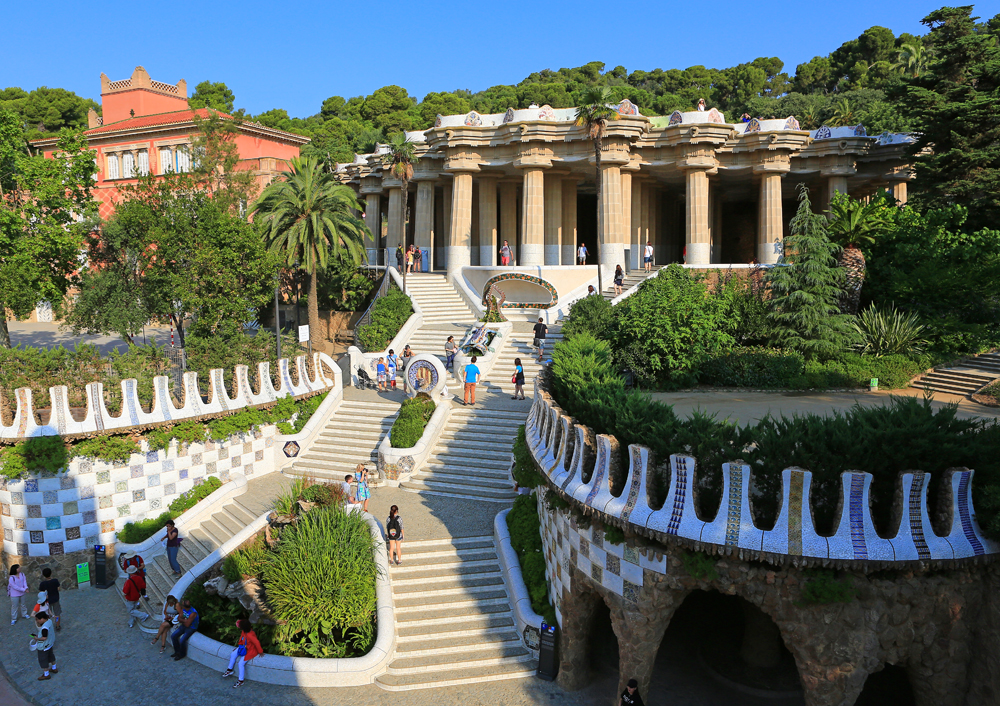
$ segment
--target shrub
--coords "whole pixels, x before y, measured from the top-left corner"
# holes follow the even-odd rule
[[[102,436],[75,442],[72,447],[74,456],[89,457],[111,462],[127,463],[132,453],[140,453],[140,447],[138,443],[133,437],[125,435],[113,435],[111,436]]]
[[[878,357],[890,354],[912,355],[921,353],[926,342],[921,337],[925,329],[915,313],[904,313],[894,307],[890,310],[881,310],[872,305],[860,313],[853,321],[853,325],[861,341],[855,346],[860,353]]]
[[[384,350],[413,312],[410,298],[393,285],[386,295],[377,300],[371,310],[370,323],[359,327],[356,332],[359,343],[363,351],[368,352]]]
[[[329,505],[334,502],[334,495],[331,486],[319,483],[306,488],[302,498],[307,502],[323,505]]]
[[[624,531],[613,525],[607,525],[604,529],[604,537],[607,542],[613,545],[618,545],[624,543]]]
[[[197,372],[199,384],[203,390],[208,388],[211,369],[221,369],[225,371],[223,378],[227,391],[232,395],[235,390],[235,365],[248,365],[250,380],[254,380],[259,362],[270,362],[269,370],[273,383],[279,384],[276,343],[274,333],[261,329],[253,336],[241,334],[229,337],[218,336],[204,337],[189,335],[185,338],[185,351],[188,371]],[[282,357],[291,359],[305,352],[296,337],[282,334]]]
[[[240,580],[243,576],[254,577],[259,577],[270,559],[271,553],[263,535],[257,535],[253,542],[247,546],[228,555],[224,562],[223,571],[228,581],[233,582]]]
[[[167,520],[173,519],[174,515],[167,511],[154,518],[149,518],[125,524],[123,528],[117,532],[117,537],[119,542],[127,544],[136,544],[144,541],[164,528]]]
[[[699,372],[699,382],[709,385],[724,387],[765,388],[782,388],[789,387],[793,381],[805,372],[805,361],[800,353],[764,347],[735,348],[735,349],[712,356],[701,365]]]
[[[199,580],[194,582],[185,590],[184,597],[189,600],[199,613],[199,633],[225,644],[235,644],[241,634],[235,623],[237,619],[249,617],[240,604],[218,595],[209,595],[203,586],[203,581]]]
[[[694,552],[684,551],[680,557],[683,565],[688,574],[697,580],[713,581],[718,578],[718,573],[715,567],[716,559],[702,552]]]
[[[538,614],[543,616],[548,624],[555,624],[555,612],[548,600],[548,586],[545,576],[545,568],[536,495],[518,495],[506,519],[512,547],[517,553],[522,573],[532,604],[532,609]]]
[[[837,579],[837,571],[824,569],[812,569],[805,572],[810,577],[806,582],[801,592],[802,604],[811,605],[820,605],[834,603],[850,603],[854,598],[855,592],[849,576]]]
[[[65,442],[58,436],[34,437],[5,448],[0,448],[0,474],[8,478],[17,478],[32,473],[43,473],[54,474],[64,470],[69,460]]]
[[[569,338],[580,333],[587,333],[596,338],[605,338],[611,329],[614,321],[614,307],[603,296],[588,296],[578,300],[571,305],[568,317],[561,331],[565,337]]]
[[[419,395],[403,402],[398,415],[390,431],[390,441],[393,447],[399,449],[411,448],[418,443],[431,416],[436,406],[430,398],[424,395]]]
[[[520,425],[513,447],[514,464],[513,475],[515,481],[519,487],[535,488],[542,484],[542,476],[538,471],[526,440],[525,425]]]
[[[207,476],[201,485],[196,485],[190,490],[182,494],[172,501],[169,507],[170,511],[175,518],[218,489],[223,485],[220,479],[214,476]]]

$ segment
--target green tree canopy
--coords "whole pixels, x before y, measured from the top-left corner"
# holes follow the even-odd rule
[[[188,100],[189,106],[194,109],[205,108],[211,108],[226,113],[233,113],[235,96],[225,83],[204,81],[196,85],[195,93]]]
[[[95,101],[81,97],[70,91],[60,88],[41,87],[30,92],[14,87],[0,90],[0,110],[11,110],[19,116],[28,139],[37,139],[57,133],[64,128],[82,130],[88,127],[87,114],[89,109],[94,109],[100,115],[101,107]]]

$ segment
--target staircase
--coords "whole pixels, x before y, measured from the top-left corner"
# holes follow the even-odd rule
[[[178,560],[184,572],[193,567],[262,514],[270,510],[274,498],[282,492],[289,482],[279,474],[271,474],[258,480],[253,480],[245,493],[232,499],[224,507],[209,518],[204,519],[195,526],[186,528],[182,532],[182,541],[178,554]],[[175,577],[165,554],[146,561],[147,601],[141,601],[141,609],[150,614],[149,620],[137,623],[142,632],[156,634],[160,622],[160,618],[166,598],[179,577]],[[116,582],[118,595],[124,600],[122,592],[126,578],[121,572]],[[124,615],[122,620],[128,620],[128,616]]]
[[[400,691],[533,676],[537,665],[530,651],[525,648],[517,631],[492,537],[403,541],[403,566],[391,565],[390,572],[396,620],[396,653],[386,672],[375,679],[376,684],[385,690]]]
[[[537,349],[533,348],[533,333],[515,331],[511,333],[507,342],[498,352],[496,361],[487,378],[492,385],[499,386],[504,393],[512,396],[514,387],[511,378],[514,372],[514,360],[519,357],[525,374],[525,396],[532,395],[532,381],[542,370],[544,364],[551,360],[552,349],[555,344],[563,340],[562,333],[550,325],[547,334],[543,363],[537,363]],[[522,420],[526,418],[528,410],[526,409]]]
[[[407,275],[407,289],[410,296],[421,307],[423,314],[423,324],[403,345],[408,343],[415,353],[427,353],[437,356],[443,364],[447,361],[443,346],[449,336],[454,336],[456,345],[460,343],[467,332],[477,321],[476,316],[444,275],[427,273]],[[450,378],[448,384],[453,391],[461,386]]]
[[[988,353],[974,357],[954,366],[937,368],[913,381],[911,387],[947,394],[966,396],[971,395],[1000,376],[1000,353]]]
[[[524,423],[530,402],[524,402],[524,412],[516,412],[458,406],[453,410],[432,452],[419,470],[413,473],[410,479],[402,482],[399,487],[412,492],[490,502],[512,502],[516,497],[509,475],[511,448],[519,426]]]
[[[345,474],[354,473],[359,463],[368,464],[377,458],[377,448],[382,438],[391,428],[400,408],[399,404],[375,398],[368,400],[344,400],[310,447],[285,473],[294,476],[308,476],[325,481],[343,481]]]
[[[627,292],[641,283],[648,277],[656,273],[662,266],[660,265],[654,265],[648,273],[641,267],[633,270],[624,277],[622,288],[622,293]],[[603,293],[604,298],[609,301],[613,300],[616,297],[612,273],[610,286],[606,287]]]

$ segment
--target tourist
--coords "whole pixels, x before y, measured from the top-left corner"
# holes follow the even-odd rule
[[[127,572],[128,566],[135,566],[137,569],[137,573],[144,577],[146,575],[143,558],[133,550],[129,550],[124,556],[122,566],[122,570]]]
[[[149,618],[149,614],[139,610],[140,599],[145,597],[146,585],[144,578],[138,572],[135,566],[129,566],[127,570],[128,576],[123,588],[123,592],[130,617],[127,627],[132,628],[137,617],[141,622]]]
[[[654,255],[654,248],[648,240],[644,249],[644,268],[647,273],[651,271]]]
[[[445,368],[453,371],[454,360],[457,354],[457,345],[454,340],[454,336],[449,336],[445,344],[446,359]]]
[[[222,676],[226,678],[233,675],[235,666],[238,673],[238,679],[232,688],[237,688],[243,685],[245,678],[245,665],[258,655],[263,654],[263,650],[249,620],[240,618],[235,623],[241,634],[236,647],[232,650],[228,666]]]
[[[414,272],[422,272],[422,250],[418,247],[414,247]]]
[[[637,689],[638,683],[635,678],[629,680],[625,689],[622,693],[620,702],[621,706],[644,706],[644,703]]]
[[[173,657],[174,661],[182,659],[186,656],[188,642],[190,638],[197,630],[199,625],[200,617],[196,609],[193,607],[188,599],[184,599],[181,603],[181,611],[178,620],[178,627],[172,634],[171,639],[174,652]]]
[[[341,484],[341,492],[347,510],[349,510],[358,504],[358,502],[351,488],[351,484],[354,479],[353,475],[347,473],[344,480]]]
[[[40,590],[37,595],[36,602],[31,612],[32,616],[37,614],[43,612],[50,616],[52,615],[51,607],[48,602],[48,595],[46,591]]]
[[[9,571],[9,575],[7,592],[11,600],[11,626],[16,624],[18,610],[20,610],[21,616],[25,619],[29,618],[24,596],[28,591],[28,584],[26,576],[21,572],[19,564],[13,564]]]
[[[475,399],[476,385],[480,378],[480,371],[476,364],[478,357],[473,355],[469,364],[466,365],[464,371],[465,376],[464,395],[464,405],[475,404]]]
[[[597,294],[596,287],[595,289],[594,285],[589,285],[588,288],[587,296],[592,296]]]
[[[368,511],[368,503],[371,496],[369,485],[367,470],[364,464],[359,463],[356,468],[355,479],[357,484],[356,497],[356,501],[361,504],[362,510],[367,513]]]
[[[376,368],[378,387],[378,391],[385,391],[387,369],[384,357],[379,357]]]
[[[514,394],[510,399],[517,400],[525,400],[523,389],[525,379],[523,367],[520,358],[515,358],[514,362],[515,370],[511,381],[514,383]]]
[[[159,640],[160,644],[159,654],[162,654],[165,650],[165,645],[167,637],[174,626],[178,615],[177,600],[173,595],[168,595],[163,610],[162,619],[156,635],[153,639],[150,644],[155,645]]]
[[[542,362],[544,351],[544,347],[547,334],[547,327],[544,323],[542,318],[539,317],[538,322],[533,326],[534,336],[533,344],[538,350],[538,356],[537,361]]]
[[[392,505],[386,523],[386,534],[389,545],[389,563],[393,563],[393,556],[395,555],[395,561],[396,565],[401,565],[401,543],[403,539],[403,526],[401,518],[398,513],[398,505]]]
[[[61,617],[60,594],[59,595],[60,584],[59,580],[52,578],[52,570],[49,568],[44,568],[42,572],[43,580],[39,586],[39,590],[47,592],[48,602],[51,611],[47,611],[54,621],[56,631],[61,631]]]
[[[182,573],[181,568],[177,558],[179,549],[181,542],[178,531],[173,520],[166,520],[166,533],[164,538],[167,542],[166,549],[168,561],[175,576],[180,576]]]
[[[398,361],[393,349],[389,349],[386,359],[386,370],[387,388],[395,389],[396,385],[397,367]]]
[[[511,249],[506,239],[503,243],[499,251],[501,258],[501,266],[507,266],[511,264]]]
[[[399,364],[399,368],[402,374],[404,392],[407,392],[407,385],[406,370],[409,365],[409,363],[415,354],[409,345],[410,344],[406,344],[400,356],[398,356]]]
[[[624,272],[620,264],[616,265],[616,269],[613,280],[615,291],[615,296],[621,296],[624,278]]]
[[[741,117],[741,121],[744,123],[748,123],[750,122],[752,118],[751,117],[748,113],[744,113]]]
[[[403,250],[402,245],[398,245],[396,250],[395,255],[397,266],[397,271],[401,273],[403,272],[404,258],[404,254]]]
[[[697,107],[697,111],[700,112],[704,112],[706,109],[706,102],[704,98],[700,98],[698,102]]]
[[[38,662],[44,673],[37,679],[41,681],[50,679],[50,673],[54,674],[58,672],[54,650],[55,630],[48,614],[43,611],[35,615],[35,623],[39,630],[38,634],[32,633],[31,636],[36,642],[35,646]]]
[[[584,243],[581,242],[577,251],[577,257],[579,265],[586,265],[586,260],[589,253]]]
[[[406,272],[408,273],[412,272],[413,264],[414,260],[413,255],[413,247],[411,244],[406,251]]]

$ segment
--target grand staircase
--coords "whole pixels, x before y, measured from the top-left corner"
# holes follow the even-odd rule
[[[372,399],[368,400],[344,400],[310,447],[285,473],[294,476],[306,476],[325,481],[343,481],[345,474],[354,473],[358,463],[368,464],[377,458],[377,448],[382,438],[390,429],[401,407],[398,403]]]
[[[553,346],[564,339],[557,327],[550,325],[548,328],[543,363],[537,363],[537,349],[532,347],[533,339],[532,332],[513,331],[506,343],[499,351],[497,359],[487,378],[491,385],[498,385],[502,392],[509,395],[513,395],[513,385],[511,378],[514,372],[514,360],[519,357],[525,374],[525,390],[527,396],[532,393],[531,382],[541,371],[543,366],[550,361]],[[526,408],[524,417],[528,416]]]
[[[524,646],[517,631],[492,537],[403,541],[403,566],[391,566],[390,572],[396,619],[396,653],[386,672],[376,678],[376,684],[387,690],[400,691],[533,676],[537,667],[532,655]]]
[[[1000,353],[987,353],[969,359],[953,366],[939,367],[913,381],[911,387],[947,394],[969,396],[994,380],[1000,377]]]
[[[660,265],[654,265],[648,273],[641,267],[633,270],[627,274],[623,281],[622,293],[627,292],[640,284],[648,277],[656,273],[662,266]],[[606,300],[611,301],[616,297],[612,273],[609,286],[604,289],[603,296]]]

